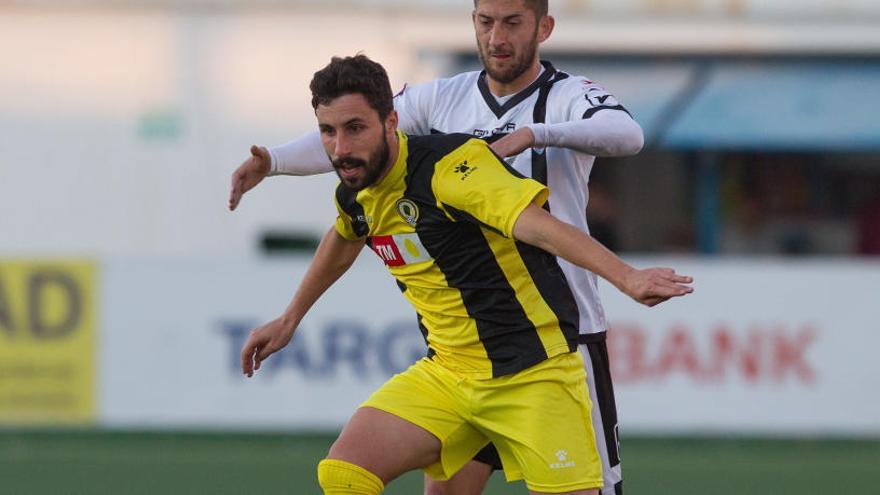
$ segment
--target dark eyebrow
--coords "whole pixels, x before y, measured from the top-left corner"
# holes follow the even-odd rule
[[[342,125],[347,126],[354,124],[356,124],[365,123],[364,119],[363,119],[359,117],[355,117],[347,121]]]
[[[517,13],[501,18],[501,22],[509,22],[514,20],[518,20],[523,17],[523,14]],[[490,15],[486,14],[477,14],[478,20],[484,21],[495,20],[495,18]]]

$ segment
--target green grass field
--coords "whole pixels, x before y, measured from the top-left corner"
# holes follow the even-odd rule
[[[333,435],[142,433],[58,432],[21,432],[0,430],[0,493],[29,495],[168,494],[318,494],[314,468],[332,441]],[[661,495],[792,494],[880,494],[880,441],[623,438],[625,486],[629,495],[656,494]],[[390,485],[385,494],[420,494],[422,473],[410,473]],[[485,494],[527,494],[522,483],[507,484],[497,472]]]

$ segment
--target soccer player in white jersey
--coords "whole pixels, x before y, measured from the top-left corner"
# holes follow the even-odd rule
[[[595,156],[626,156],[636,154],[643,145],[642,130],[616,98],[588,78],[572,76],[539,59],[537,47],[551,35],[555,20],[547,14],[548,0],[475,0],[473,19],[479,53],[485,71],[467,73],[405,88],[395,99],[394,105],[399,115],[399,128],[409,134],[465,132],[488,140],[497,154],[506,158],[520,173],[543,182],[550,187],[549,211],[559,219],[589,233],[585,215],[588,199],[588,179]],[[606,319],[597,293],[596,276],[558,259],[575,295],[580,315],[580,349],[583,356],[593,408],[593,425],[603,465],[604,495],[621,495],[622,487],[617,431],[617,417],[605,339]],[[275,148],[251,147],[252,156],[233,174],[229,208],[235,209],[243,194],[269,175],[309,175],[334,171],[317,131]],[[480,494],[493,469],[501,466],[491,449],[484,451],[449,481],[438,482],[426,477],[425,493],[429,495],[454,494]]]

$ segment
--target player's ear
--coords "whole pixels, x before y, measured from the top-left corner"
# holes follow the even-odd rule
[[[545,15],[540,19],[538,27],[538,42],[540,43],[546,41],[550,36],[555,26],[555,19],[549,15]]]
[[[398,115],[396,111],[392,109],[389,113],[385,120],[385,129],[387,133],[391,133],[393,134],[396,130],[398,126]]]

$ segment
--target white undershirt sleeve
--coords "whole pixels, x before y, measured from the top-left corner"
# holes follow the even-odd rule
[[[318,131],[313,131],[284,144],[268,148],[271,159],[269,176],[280,175],[306,176],[327,173],[333,171],[332,164],[325,151]],[[423,94],[426,90],[429,96],[431,87],[427,85],[417,85],[403,90],[394,100],[395,107],[398,111],[399,123],[398,127],[406,133],[421,135],[430,133],[425,122],[418,117],[425,115],[423,100],[427,97]]]
[[[558,147],[575,150],[595,156],[612,157],[631,156],[637,154],[644,145],[643,130],[625,111],[613,109],[597,111],[589,118],[560,123],[550,124],[536,123],[527,125],[532,131],[535,137],[535,148]]]
[[[280,175],[293,175],[298,176],[315,175],[333,171],[332,164],[325,151],[318,131],[313,131],[282,145],[268,148],[271,159],[269,176]]]

